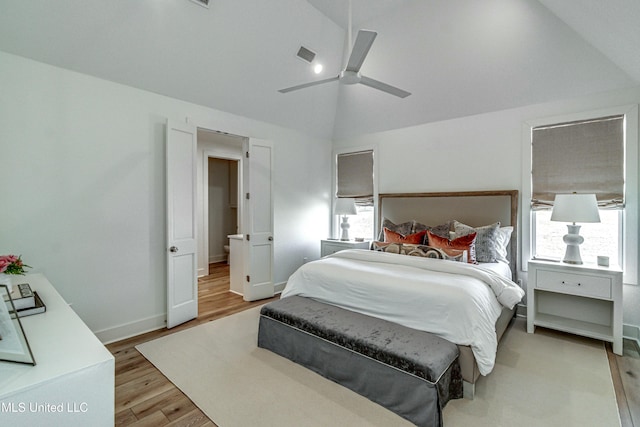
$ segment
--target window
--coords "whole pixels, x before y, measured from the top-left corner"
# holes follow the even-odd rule
[[[581,228],[580,234],[586,240],[580,246],[581,256],[584,262],[595,263],[598,255],[607,255],[610,259],[610,266],[622,265],[621,251],[622,245],[620,229],[621,229],[621,210],[606,210],[600,209],[601,223],[584,224]],[[534,256],[538,258],[563,259],[566,247],[563,242],[563,237],[568,231],[565,223],[550,221],[551,210],[534,211],[535,221],[535,249]]]
[[[352,238],[361,238],[370,239],[374,233],[374,205],[364,205],[364,206],[356,204],[357,214],[349,219],[350,226],[349,233]]]
[[[601,223],[581,224],[580,234],[586,241],[579,247],[584,263],[595,263],[597,255],[609,255],[611,265],[622,265],[622,254],[623,242],[621,236],[623,214],[625,182],[624,115],[609,116],[533,127],[531,133],[531,161],[532,255],[536,258],[562,259],[566,247],[562,238],[567,232],[566,223],[550,222],[551,210],[556,194],[579,193],[595,194],[600,208]]]
[[[349,218],[349,234],[351,238],[358,237],[369,239],[374,235],[375,214],[374,165],[374,152],[372,148],[358,151],[338,153],[336,159],[336,198],[355,198],[357,214]],[[340,223],[335,220],[334,224]]]

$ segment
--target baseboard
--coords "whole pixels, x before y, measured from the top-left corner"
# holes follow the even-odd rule
[[[640,327],[632,325],[623,325],[623,337],[626,339],[634,341],[639,348],[640,348]]]
[[[286,282],[282,282],[280,283],[274,284],[274,290],[276,294],[277,294],[281,293],[284,289],[286,285]]]
[[[166,315],[162,314],[126,324],[121,325],[93,332],[96,336],[103,344],[107,344],[129,338],[166,327]],[[274,294],[280,294],[284,289],[286,282],[274,284]]]
[[[222,262],[227,260],[227,255],[225,254],[219,254],[217,255],[211,255],[209,258],[209,263],[215,263]]]
[[[166,315],[162,314],[133,322],[93,332],[96,336],[103,344],[107,344],[129,338],[166,327]]]

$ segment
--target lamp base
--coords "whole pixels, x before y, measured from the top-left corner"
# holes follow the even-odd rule
[[[580,253],[579,246],[581,244],[584,242],[584,238],[578,234],[581,226],[573,224],[572,225],[568,224],[567,226],[568,230],[568,234],[563,236],[563,240],[567,245],[565,255],[563,261],[565,263],[579,265],[583,264]]]
[[[349,230],[350,226],[348,222],[348,218],[346,215],[342,217],[342,221],[341,226],[342,232],[340,240],[343,241],[349,241]]]

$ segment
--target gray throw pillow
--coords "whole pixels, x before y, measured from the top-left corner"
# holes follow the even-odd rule
[[[476,260],[479,262],[497,262],[498,255],[497,252],[497,239],[500,226],[500,222],[485,226],[479,227],[472,227],[455,220],[453,225],[455,238],[467,235],[476,232],[477,234],[475,243],[476,253]]]
[[[446,222],[446,223],[434,226],[430,226],[417,222],[415,223],[413,233],[420,232],[420,231],[429,230],[432,234],[449,239],[449,233],[451,229],[451,221]]]
[[[384,241],[384,235],[383,231],[385,227],[390,230],[405,236],[409,235],[413,233],[413,229],[414,221],[410,221],[399,224],[395,224],[391,221],[386,218],[384,218],[377,241]]]

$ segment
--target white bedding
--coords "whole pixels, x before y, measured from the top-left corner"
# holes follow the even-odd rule
[[[508,263],[502,262],[495,262],[493,263],[479,263],[478,266],[487,269],[491,270],[510,280],[512,276],[512,272],[510,267]]]
[[[364,314],[394,322],[408,327],[433,333],[456,344],[471,346],[481,374],[486,376],[493,369],[497,347],[495,324],[504,306],[511,308],[524,297],[524,291],[513,282],[489,269],[464,263],[381,252],[355,249],[342,251],[302,266],[290,278],[280,297],[297,295],[310,298]]]

